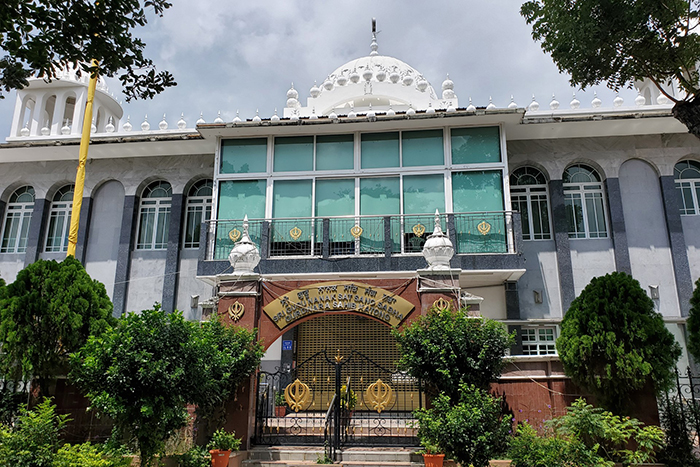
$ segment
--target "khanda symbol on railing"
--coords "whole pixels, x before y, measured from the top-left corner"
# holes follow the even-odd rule
[[[386,383],[379,379],[367,387],[365,394],[366,405],[370,408],[380,413],[384,410],[391,404],[393,395],[393,389]]]

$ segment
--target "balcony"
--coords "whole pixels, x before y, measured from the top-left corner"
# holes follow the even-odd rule
[[[308,272],[324,272],[421,269],[427,266],[421,254],[424,243],[434,229],[435,215],[362,216],[280,219],[255,219],[249,221],[249,236],[259,249],[261,256],[260,271],[266,273],[303,271]],[[519,213],[506,211],[496,212],[441,214],[440,219],[442,229],[450,238],[455,248],[455,258],[451,261],[454,267],[465,269],[509,269],[522,266],[520,257],[522,236]],[[239,240],[243,231],[243,220],[212,220],[207,223],[205,245],[198,269],[198,275],[207,275],[216,270],[221,271],[235,242]],[[221,262],[218,267],[212,266]]]

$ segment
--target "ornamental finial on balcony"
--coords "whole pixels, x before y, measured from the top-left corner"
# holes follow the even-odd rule
[[[239,241],[236,242],[229,256],[229,261],[233,269],[234,274],[255,274],[254,269],[259,263],[261,258],[257,246],[251,240],[249,236],[249,222],[246,214],[243,223],[243,232]]]
[[[450,261],[454,254],[454,249],[452,243],[447,235],[442,231],[439,212],[436,209],[435,218],[435,224],[433,233],[427,239],[423,247],[423,255],[428,263],[428,270],[446,270],[450,269]]]

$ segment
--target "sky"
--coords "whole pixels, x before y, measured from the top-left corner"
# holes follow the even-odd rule
[[[218,0],[174,1],[163,17],[151,17],[148,26],[134,32],[146,43],[146,54],[160,69],[170,70],[178,84],[151,100],[123,103],[125,122],[127,114],[136,130],[146,114],[153,129],[165,114],[171,129],[183,113],[188,127],[193,127],[200,114],[211,123],[220,111],[224,121],[231,121],[239,110],[241,119],[251,119],[258,111],[262,118],[269,118],[276,109],[281,116],[286,100],[286,92],[293,81],[303,105],[314,82],[322,83],[327,75],[346,62],[370,54],[371,18],[377,19],[379,53],[403,60],[425,76],[439,94],[442,81],[449,72],[461,107],[467,107],[470,96],[475,106],[487,106],[491,97],[498,108],[506,108],[512,96],[519,107],[527,107],[534,94],[542,109],[547,108],[554,93],[563,108],[567,108],[575,90],[583,108],[589,107],[595,91],[605,107],[611,107],[615,94],[603,84],[585,92],[571,88],[568,75],[560,73],[551,59],[531,37],[531,30],[519,13],[521,1],[515,0],[356,0],[341,2],[333,0],[273,0],[241,2]],[[15,97],[14,92],[0,102],[0,135],[9,135]],[[108,78],[109,89],[121,100],[119,81]],[[635,91],[625,90],[620,93],[626,104],[633,105]]]

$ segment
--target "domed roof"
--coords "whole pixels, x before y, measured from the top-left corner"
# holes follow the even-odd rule
[[[448,99],[441,99],[425,77],[414,68],[401,60],[390,56],[379,54],[376,39],[376,33],[373,32],[370,55],[351,60],[337,68],[323,79],[318,80],[324,84],[312,88],[305,107],[287,106],[284,117],[289,117],[293,114],[303,117],[312,115],[311,109],[315,107],[317,115],[328,115],[332,113],[347,115],[352,107],[359,114],[366,113],[371,105],[375,112],[382,113],[388,111],[390,107],[394,110],[406,110],[411,107],[418,110],[426,110],[430,107],[440,109],[445,109],[451,106],[458,107],[457,97],[452,93]]]

